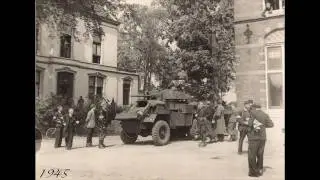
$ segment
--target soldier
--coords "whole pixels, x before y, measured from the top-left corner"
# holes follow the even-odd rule
[[[97,115],[98,115],[97,122],[97,126],[99,134],[99,146],[97,146],[101,149],[107,147],[104,144],[104,139],[106,135],[107,131],[108,122],[107,121],[106,111],[105,111],[101,108],[99,108]]]
[[[199,105],[198,109],[199,107],[198,119],[197,124],[201,141],[202,142],[198,145],[201,146],[206,146],[206,139],[209,135],[210,137],[210,132],[212,132],[211,122],[209,122],[210,116],[210,114],[208,112],[209,108],[204,105],[200,104]]]
[[[248,122],[250,118],[250,112],[249,114],[250,105],[249,101],[246,101],[244,104],[244,108],[241,114],[241,118],[238,119],[238,128],[240,135],[238,149],[238,154],[242,154],[242,150],[243,142],[246,136],[247,136],[248,130]]]
[[[65,115],[66,127],[66,132],[65,130],[66,136],[65,138],[66,142],[66,148],[67,150],[71,150],[73,141],[73,139],[75,131],[75,127],[78,123],[79,125],[79,121],[77,121],[74,115],[74,111],[73,108],[69,108],[68,113],[69,114]]]
[[[55,142],[54,147],[56,148],[61,147],[62,139],[63,138],[64,126],[67,124],[64,121],[63,115],[62,112],[63,108],[60,104],[57,108],[57,112],[55,113],[53,117],[53,121],[55,122],[56,126],[55,138]]]
[[[86,122],[87,134],[87,138],[86,147],[91,147],[92,145],[92,137],[94,132],[95,124],[95,112],[96,106],[93,104],[91,104],[90,107],[90,109],[87,115],[85,122]]]
[[[274,125],[272,121],[266,113],[261,110],[261,106],[259,105],[253,105],[253,109],[250,112],[252,116],[249,121],[248,126],[249,124],[248,138],[249,142],[248,151],[249,175],[249,176],[253,177],[257,177],[262,175],[263,173],[263,159],[264,151],[266,140],[266,128],[272,128]]]
[[[217,102],[217,105],[216,110],[213,116],[213,117],[216,122],[216,127],[215,131],[218,137],[218,139],[221,143],[224,139],[224,135],[226,130],[224,117],[224,107],[222,105],[222,101],[220,98]]]

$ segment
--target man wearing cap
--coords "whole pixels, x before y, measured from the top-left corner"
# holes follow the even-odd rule
[[[251,100],[248,100],[248,105],[249,103],[250,109],[251,109],[254,103],[253,100],[249,99]]]
[[[248,130],[248,122],[250,118],[250,114],[249,111],[250,107],[250,103],[249,101],[245,101],[244,104],[244,108],[242,112],[241,113],[241,118],[238,119],[238,129],[240,134],[239,141],[238,150],[238,154],[242,154],[242,150],[243,142],[246,136],[247,136]]]
[[[266,128],[272,128],[274,125],[268,114],[267,114],[261,110],[261,106],[257,104],[255,104],[251,107],[253,107],[250,111],[251,117],[248,123],[249,126],[248,131],[248,138],[249,142],[248,151],[249,175],[249,176],[253,177],[257,177],[262,175],[263,173],[263,157],[266,140]]]

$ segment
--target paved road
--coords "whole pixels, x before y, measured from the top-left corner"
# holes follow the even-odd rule
[[[67,168],[72,170],[65,179],[84,180],[239,180],[254,179],[277,180],[284,180],[284,149],[283,138],[269,139],[265,150],[265,159],[264,163],[266,171],[263,177],[257,178],[251,178],[247,176],[248,172],[247,154],[241,155],[237,155],[237,142],[231,142],[214,143],[202,148],[198,147],[198,142],[192,141],[175,141],[166,146],[158,147],[153,146],[149,138],[143,138],[139,137],[137,144],[133,145],[123,145],[118,136],[110,136],[105,139],[105,144],[109,146],[107,149],[98,149],[97,147],[85,148],[85,138],[75,137],[74,150],[68,151],[64,148],[53,149],[53,140],[44,140],[40,151],[36,154],[37,178],[38,180],[43,169],[58,168]],[[99,143],[96,137],[93,142],[95,144]],[[247,142],[243,147],[247,149]],[[44,178],[47,179],[58,179],[56,178]]]

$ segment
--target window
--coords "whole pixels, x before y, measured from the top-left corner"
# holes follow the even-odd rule
[[[38,70],[36,70],[35,85],[35,87],[36,97],[40,97],[40,82],[41,76],[40,78],[41,72]]]
[[[92,47],[93,51],[93,58],[92,56],[93,63],[95,63],[100,64],[101,54],[101,37],[97,35],[96,35],[94,36],[93,37],[93,43]]]
[[[40,41],[39,36],[40,36],[39,32],[40,28],[39,30],[39,24],[36,24],[36,52],[37,56],[39,53]]]
[[[66,58],[71,58],[71,35],[66,34],[62,34],[60,37],[60,56]]]
[[[269,108],[281,108],[283,105],[283,61],[284,57],[283,52],[283,46],[275,46],[271,47],[267,47],[267,68],[268,98],[268,102]]]
[[[124,80],[123,85],[123,105],[129,105],[130,101],[129,103],[130,95],[130,87],[131,81],[129,80]]]
[[[103,87],[104,79],[103,77],[95,76],[89,76],[89,98],[92,99],[96,96],[102,97],[103,95]]]
[[[57,75],[57,95],[62,96],[64,98],[73,98],[74,84],[74,74],[69,72],[58,72]]]
[[[277,10],[284,9],[285,5],[285,0],[265,0],[265,6],[266,10],[271,11],[269,10],[273,11],[271,10]]]
[[[267,51],[268,65],[268,70],[280,70],[282,67],[282,50],[281,46],[277,47],[269,47]]]
[[[282,73],[268,73],[268,82],[269,100],[269,106],[270,108],[275,107],[281,107],[282,105],[282,88],[283,84],[282,79],[283,78]]]

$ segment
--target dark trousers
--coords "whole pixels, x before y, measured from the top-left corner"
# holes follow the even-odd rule
[[[248,155],[249,173],[250,175],[254,175],[258,174],[260,170],[263,170],[263,159],[264,151],[266,140],[249,140]]]
[[[65,138],[66,144],[67,149],[71,149],[72,148],[74,133],[74,128],[70,129],[69,130],[68,128],[67,133]]]
[[[88,131],[87,134],[87,144],[92,144],[92,139],[94,131],[94,128],[88,128],[87,131]]]
[[[239,128],[240,135],[239,139],[238,152],[241,153],[242,151],[243,142],[245,138],[246,137],[248,132],[248,128],[244,127],[240,129]]]
[[[104,141],[105,138],[107,133],[107,128],[105,127],[99,127],[99,141]]]
[[[55,142],[54,147],[56,148],[61,147],[61,146],[63,135],[64,128],[62,127],[58,127],[56,128],[55,137]]]

